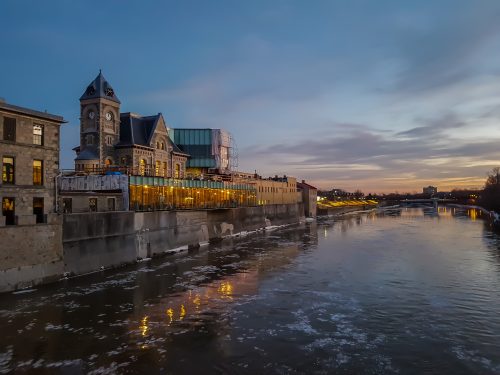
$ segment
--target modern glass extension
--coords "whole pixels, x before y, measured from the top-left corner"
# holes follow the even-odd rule
[[[129,182],[130,202],[130,209],[134,211],[144,211],[178,209],[206,209],[237,207],[256,206],[256,191],[254,186],[250,184],[237,184],[229,182],[219,181],[191,180],[186,180],[168,179],[156,177],[130,176]]]

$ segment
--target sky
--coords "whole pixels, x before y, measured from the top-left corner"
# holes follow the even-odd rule
[[[149,115],[161,112],[171,128],[223,128],[231,132],[237,145],[239,170],[259,173],[264,176],[291,175],[324,189],[339,188],[369,192],[416,192],[428,185],[436,185],[440,191],[466,187],[481,188],[490,169],[500,164],[500,1],[496,0],[350,0],[158,1],[83,0],[79,1],[1,0],[0,5],[0,94],[8,103],[61,115],[68,121],[61,130],[61,168],[73,168],[73,147],[79,143],[79,97],[101,69],[121,101],[121,111]]]

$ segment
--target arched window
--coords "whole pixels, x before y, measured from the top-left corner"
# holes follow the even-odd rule
[[[161,144],[161,148],[160,146],[161,150],[165,150],[165,145],[162,141]]]
[[[114,164],[113,163],[112,159],[108,158],[106,159],[105,160],[105,166],[107,167],[109,167]]]
[[[156,148],[159,149],[160,149],[160,143],[158,142],[156,142]]]

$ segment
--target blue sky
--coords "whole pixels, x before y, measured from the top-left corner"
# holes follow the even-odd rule
[[[324,188],[340,187],[352,190],[359,188],[366,192],[396,191],[419,191],[423,185],[434,184],[443,190],[464,186],[481,187],[488,170],[500,163],[500,2],[495,0],[359,1],[117,1],[46,1],[2,0],[0,4],[0,22],[3,31],[0,40],[0,95],[10,103],[62,115],[70,122],[63,127],[61,160],[63,168],[72,168],[72,147],[78,144],[79,97],[101,68],[122,102],[121,110],[149,114],[162,112],[171,127],[223,127],[233,134],[239,149],[239,169],[268,175],[283,174],[293,175]]]

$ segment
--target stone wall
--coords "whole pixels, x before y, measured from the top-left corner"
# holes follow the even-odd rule
[[[20,226],[9,226],[0,228],[0,262],[0,292],[23,288],[49,281],[57,280],[64,273],[62,237],[62,229],[59,217],[51,213],[48,220],[49,224],[44,224]]]
[[[0,291],[12,290],[60,278],[65,274],[78,275],[135,262],[139,258],[149,257],[182,247],[196,246],[214,239],[218,239],[244,231],[256,230],[268,226],[294,223],[303,219],[303,206],[299,204],[292,204],[193,211],[115,212],[80,213],[67,214],[60,216],[53,215],[58,222],[33,226],[0,228],[0,233],[5,239],[0,246],[0,253],[3,257],[0,272]]]

